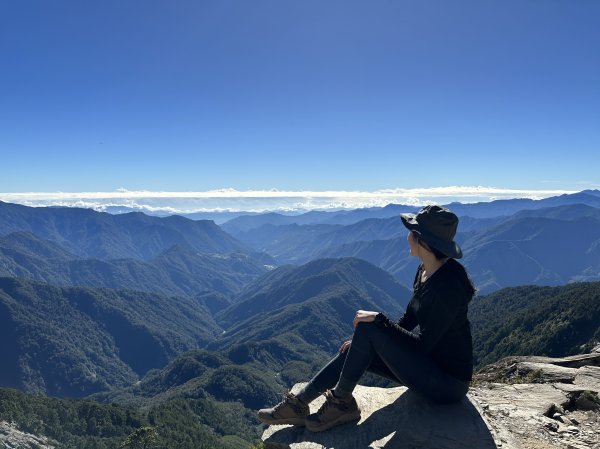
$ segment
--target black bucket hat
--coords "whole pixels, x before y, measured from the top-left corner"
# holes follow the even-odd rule
[[[424,206],[417,214],[404,213],[400,215],[403,223],[408,229],[417,233],[426,244],[438,250],[448,257],[455,258],[462,258],[462,251],[458,244],[453,240],[458,226],[458,217],[448,209],[435,205]]]

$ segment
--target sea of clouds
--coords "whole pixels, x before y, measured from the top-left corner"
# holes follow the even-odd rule
[[[134,191],[121,188],[111,192],[34,192],[0,193],[1,201],[37,207],[44,206],[59,206],[91,208],[98,211],[118,212],[120,208],[155,214],[187,214],[201,212],[262,212],[273,211],[285,213],[301,213],[310,210],[334,210],[384,206],[390,204],[400,204],[418,206],[429,204],[448,204],[452,202],[469,203],[501,199],[520,198],[540,199],[567,193],[576,193],[568,190],[525,190],[475,186],[449,186],[445,187],[411,188],[399,188],[370,191],[284,191],[275,189],[267,190],[249,190],[223,189],[195,192]]]

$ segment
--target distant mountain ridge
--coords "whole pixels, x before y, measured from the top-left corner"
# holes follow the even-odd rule
[[[257,251],[262,251],[273,256],[278,263],[304,263],[309,260],[319,258],[319,253],[325,249],[359,241],[365,241],[389,239],[406,235],[406,230],[401,224],[399,217],[381,219],[377,218],[369,218],[346,226],[327,224],[301,225],[296,224],[280,225],[266,224],[242,233],[235,234],[236,237]]]
[[[579,281],[592,281],[600,279],[600,209],[573,206],[560,206],[560,211],[551,208],[523,213],[501,220],[496,226],[458,234],[456,239],[463,249],[464,257],[461,261],[466,267],[481,292],[486,293],[505,287],[525,284],[558,285]],[[404,285],[411,285],[416,267],[416,262],[407,252],[406,236],[387,240],[360,241],[323,249],[314,257],[360,257],[394,274]],[[544,218],[544,214],[561,216],[566,210],[572,213],[562,218]]]
[[[478,282],[479,287],[488,291],[502,287],[526,284],[559,285],[577,281],[588,281],[597,280],[600,276],[600,219],[588,216],[567,220],[539,217],[529,217],[507,221],[496,227],[476,234],[464,242],[463,249],[465,255],[464,262],[469,268],[471,274]]]
[[[592,281],[600,278],[598,249],[600,245],[600,208],[582,204],[565,204],[565,205],[518,211],[514,215],[480,219],[469,217],[461,217],[456,239],[463,249],[464,257],[462,261],[469,270],[480,290],[485,293],[504,287],[524,284],[557,285],[575,281]],[[279,263],[303,263],[321,258],[336,257],[357,257],[368,261],[390,272],[406,286],[411,286],[417,261],[409,256],[406,240],[407,231],[398,217],[384,219],[368,219],[348,226],[334,225],[265,225],[237,236],[249,245],[272,254]],[[580,196],[567,196],[569,201]]]
[[[334,211],[311,211],[300,214],[292,215],[286,215],[272,212],[240,216],[227,221],[221,225],[222,228],[233,235],[250,231],[266,224],[270,224],[279,226],[284,225],[316,225],[320,224],[327,225],[350,225],[366,219],[377,218],[389,218],[405,212],[417,212],[420,207],[403,205],[390,204],[383,207],[378,207],[362,208],[350,210]]]
[[[416,206],[396,204],[389,204],[383,207],[371,207],[339,211],[312,211],[297,215],[285,215],[273,213],[256,214],[236,217],[222,224],[222,228],[233,235],[249,231],[265,224],[273,224],[277,225],[294,224],[302,225],[327,224],[350,225],[369,218],[377,218],[382,219],[396,217],[401,213],[409,212],[413,213],[419,210],[422,206]],[[583,204],[594,207],[600,208],[600,190],[586,190],[571,194],[565,194],[538,200],[522,198],[495,200],[487,202],[467,203],[452,202],[444,205],[460,216],[468,216],[474,218],[491,218],[511,215],[522,210],[533,210],[542,208],[573,204]]]
[[[46,207],[34,208],[15,204],[0,202],[0,236],[19,231],[26,231],[34,234],[45,240],[53,241],[72,253],[82,258],[115,259],[122,258],[151,259],[176,244],[186,245],[200,252],[211,253],[248,252],[246,246],[225,232],[212,221],[195,221],[178,216],[171,216],[162,218],[149,216],[142,213],[132,213],[117,215],[77,208],[56,208]]]
[[[247,284],[267,271],[264,264],[244,253],[214,254],[206,254],[200,253],[188,246],[177,244],[148,260],[128,259],[81,259],[65,250],[60,245],[40,238],[28,232],[20,231],[0,237],[0,276],[12,276],[39,280],[53,284],[97,287],[122,288],[173,295],[183,295],[192,296],[207,290],[217,291],[228,296],[234,296]]]

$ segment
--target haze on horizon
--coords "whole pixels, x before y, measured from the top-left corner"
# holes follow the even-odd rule
[[[241,192],[299,192],[295,203],[311,206],[307,192],[364,192],[363,205],[383,202],[377,192],[392,191],[398,198],[419,201],[433,198],[431,193],[404,195],[405,191],[480,185],[503,192],[570,192],[599,187],[600,37],[598,2],[511,0],[499,3],[458,0],[454,2],[267,1],[165,2],[149,0],[91,2],[34,0],[27,2],[0,2],[0,152],[4,168],[0,182],[1,199],[31,192],[114,192],[121,188],[128,192],[210,192],[225,189]],[[354,204],[342,193],[326,204]],[[498,197],[487,191],[480,200]]]
[[[118,190],[111,192],[48,192],[0,193],[0,201],[36,207],[52,206],[90,208],[99,211],[122,213],[126,211],[137,211],[153,214],[190,214],[200,212],[265,212],[298,213],[314,210],[330,210],[355,209],[369,207],[382,207],[392,204],[419,206],[429,204],[472,203],[521,198],[536,200],[566,194],[577,193],[573,191],[551,190],[525,190],[503,189],[478,186],[450,186],[446,187],[401,189],[388,189],[377,191],[285,191],[274,189],[259,191],[240,191],[233,189],[224,189],[201,192],[162,192]]]

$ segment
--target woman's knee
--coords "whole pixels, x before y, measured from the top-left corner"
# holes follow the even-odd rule
[[[357,324],[354,331],[353,342],[356,337],[361,338],[369,338],[374,335],[380,333],[382,330],[378,325],[373,322],[366,322],[362,321]]]
[[[352,345],[364,352],[368,349],[365,348],[372,346],[372,342],[377,339],[377,335],[380,330],[379,326],[374,323],[370,322],[359,322],[355,328],[352,340]]]
[[[374,330],[378,329],[378,326],[373,322],[360,321],[356,326],[354,332],[356,335],[357,331],[359,333],[371,332]]]

